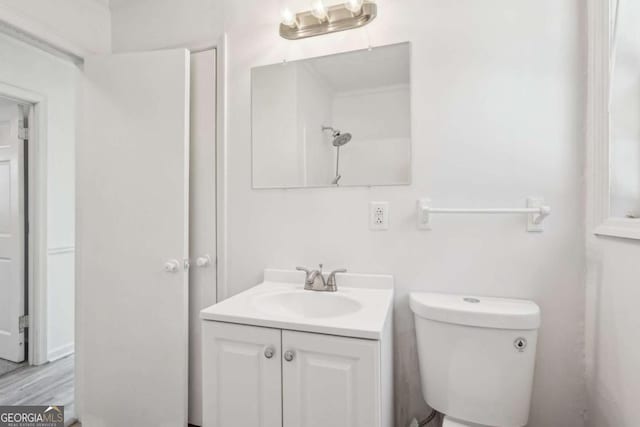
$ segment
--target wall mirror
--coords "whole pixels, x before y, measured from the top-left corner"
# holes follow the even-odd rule
[[[410,183],[411,169],[410,58],[410,43],[402,43],[368,49],[253,68],[251,72],[252,112],[252,168],[254,188],[285,188],[347,186],[405,185]]]

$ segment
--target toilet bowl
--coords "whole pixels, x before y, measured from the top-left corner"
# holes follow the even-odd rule
[[[538,306],[532,301],[487,297],[425,293],[410,293],[410,305],[414,314],[421,381],[423,395],[428,405],[445,415],[443,427],[524,427],[528,421],[534,370],[537,334],[540,323],[540,311]]]

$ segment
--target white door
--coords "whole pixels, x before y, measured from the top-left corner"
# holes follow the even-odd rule
[[[380,363],[379,342],[375,341],[289,331],[282,331],[283,369],[283,427],[375,427],[381,425],[380,406]]]
[[[189,424],[202,426],[202,360],[200,311],[216,302],[216,156],[216,62],[215,49],[191,54],[191,93],[190,200],[190,243],[191,265],[189,276],[190,297],[189,310],[190,314],[189,329]]]
[[[0,358],[15,362],[24,361],[24,334],[19,331],[19,318],[24,312],[24,297],[25,293],[24,274],[24,175],[24,147],[18,135],[20,117],[18,105],[7,101],[0,100]]]
[[[91,57],[84,61],[83,104],[81,108],[81,132],[77,147],[77,278],[80,348],[78,363],[79,388],[76,392],[82,424],[89,426],[137,426],[178,427],[187,424],[188,346],[188,273],[183,267],[183,261],[188,258],[189,54],[185,49]]]
[[[236,427],[240,426],[263,427],[282,427],[281,331],[276,329],[239,325],[210,321],[203,321],[203,396],[203,427]]]

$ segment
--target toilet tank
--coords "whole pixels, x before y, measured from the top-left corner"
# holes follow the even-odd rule
[[[429,405],[440,412],[461,420],[491,426],[508,427],[525,426],[528,420],[532,388],[537,340],[537,330],[540,324],[540,311],[538,306],[532,301],[473,296],[426,293],[411,293],[410,305],[415,317],[417,345],[423,396]]]

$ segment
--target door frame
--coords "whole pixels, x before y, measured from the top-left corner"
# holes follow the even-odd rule
[[[0,96],[13,100],[18,103],[30,105],[29,120],[28,178],[29,184],[27,197],[29,209],[28,214],[29,230],[26,239],[28,246],[27,263],[28,267],[24,277],[28,279],[28,315],[30,316],[28,353],[26,357],[30,365],[40,365],[48,362],[47,351],[47,212],[47,125],[47,99],[42,94],[26,89],[0,82]]]

